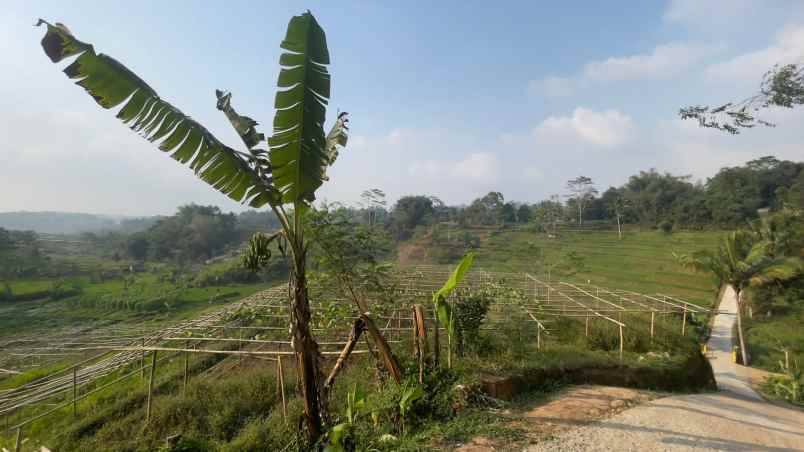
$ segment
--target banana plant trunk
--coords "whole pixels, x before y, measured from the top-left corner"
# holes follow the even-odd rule
[[[291,281],[292,301],[291,305],[292,317],[293,342],[297,360],[298,376],[302,392],[305,421],[308,429],[307,434],[310,444],[314,444],[322,434],[322,405],[323,399],[320,398],[319,387],[320,375],[318,346],[311,334],[309,327],[311,315],[309,304],[305,267],[305,257],[303,252],[294,256],[294,269]]]
[[[744,366],[748,366],[750,361],[745,344],[741,319],[742,315],[742,290],[738,290],[736,293],[737,301],[737,314],[736,312],[737,319],[738,339],[739,337],[740,348],[743,364]]]

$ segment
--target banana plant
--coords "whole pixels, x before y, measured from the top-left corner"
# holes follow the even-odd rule
[[[309,329],[310,313],[305,266],[307,249],[301,219],[314,200],[316,190],[327,180],[326,171],[336,160],[339,148],[347,144],[347,113],[339,114],[329,134],[325,135],[323,127],[330,91],[330,75],[327,70],[330,59],[324,31],[311,13],[307,12],[291,18],[281,47],[285,52],[281,54],[272,136],[267,139],[267,149],[258,147],[266,141],[264,136],[256,131],[257,121],[236,112],[232,106],[232,93],[216,92],[217,108],[223,112],[245,144],[246,152],[239,151],[222,143],[205,127],[159,96],[152,87],[114,58],[95,51],[93,45],[78,40],[65,25],[39,20],[37,26],[45,25],[47,29],[41,44],[47,56],[55,63],[75,57],[62,71],[105,109],[119,108],[117,118],[179,162],[189,166],[198,177],[232,199],[255,208],[270,206],[283,227],[273,234],[254,237],[251,243],[252,255],[247,258],[254,268],[266,264],[270,244],[278,239],[287,249],[292,269],[289,281],[292,341],[298,362],[297,368],[304,401],[304,416],[309,440],[314,444],[323,432],[321,409],[324,403],[319,396],[320,371],[318,346]]]
[[[439,322],[445,326],[447,333],[448,342],[447,353],[448,367],[451,368],[452,362],[452,343],[455,331],[453,319],[452,308],[447,301],[448,297],[461,282],[473,264],[475,254],[471,252],[466,254],[445,283],[438,291],[433,294],[433,300],[437,318]],[[437,344],[435,347],[436,361],[439,352]],[[436,326],[436,338],[437,336],[438,326]]]

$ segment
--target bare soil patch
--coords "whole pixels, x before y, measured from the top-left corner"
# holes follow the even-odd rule
[[[566,388],[548,399],[506,410],[502,414],[512,419],[511,426],[520,429],[524,432],[529,444],[535,443],[576,427],[585,425],[612,416],[639,404],[658,398],[660,394],[652,391],[615,387],[591,385],[580,385]],[[502,444],[487,437],[477,437],[470,442],[457,448],[456,451],[467,452],[522,450],[528,444]]]

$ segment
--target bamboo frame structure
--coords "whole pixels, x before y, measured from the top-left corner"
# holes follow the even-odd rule
[[[146,353],[152,354],[148,378],[149,396],[145,422],[150,418],[151,399],[157,362],[179,357],[183,360],[182,393],[186,393],[189,379],[189,362],[191,354],[210,354],[275,361],[283,414],[287,416],[284,357],[294,355],[288,329],[287,286],[277,286],[223,307],[216,311],[169,327],[147,331],[131,328],[75,329],[40,338],[17,338],[0,343],[0,363],[29,358],[63,360],[65,356],[82,356],[66,368],[11,389],[0,391],[0,415],[6,418],[24,408],[41,406],[42,411],[5,428],[19,431],[28,424],[68,405],[77,416],[79,402],[98,390],[139,375],[146,382]],[[619,343],[617,351],[622,361],[626,334],[649,334],[652,342],[660,326],[679,317],[681,335],[686,333],[689,314],[707,313],[711,310],[666,294],[651,295],[602,287],[590,283],[544,280],[528,273],[511,273],[474,270],[469,272],[448,302],[465,290],[495,285],[508,289],[495,298],[482,329],[492,334],[503,334],[500,322],[509,321],[514,314],[533,329],[536,351],[542,351],[556,331],[557,320],[582,323],[580,328],[588,338],[597,321],[617,328]],[[382,323],[376,328],[387,335],[393,333],[389,344],[401,344],[403,332],[414,332],[413,344],[419,354],[421,378],[426,337],[418,336],[428,329],[434,340],[433,360],[438,360],[440,326],[429,304],[424,304],[417,310],[411,310],[414,305],[428,302],[451,273],[451,268],[436,266],[398,268],[396,289],[390,296],[392,302],[373,300],[371,318]],[[312,288],[311,293],[314,333],[319,339],[321,357],[342,357],[344,346],[351,347],[348,354],[371,354],[371,348],[355,349],[356,341],[350,342],[348,325],[363,315],[353,309],[336,323],[324,322],[327,305],[352,306],[349,300],[326,288]],[[25,366],[15,368],[3,364],[4,372],[21,372]]]

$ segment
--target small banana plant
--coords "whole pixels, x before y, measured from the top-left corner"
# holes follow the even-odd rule
[[[341,423],[334,426],[329,430],[328,435],[329,441],[323,452],[344,452],[349,449],[347,448],[354,430],[354,426],[359,416],[362,415],[366,404],[365,397],[358,389],[355,383],[352,388],[347,394],[346,422]]]
[[[448,340],[448,348],[447,352],[448,368],[452,368],[452,343],[455,331],[454,327],[452,306],[446,301],[449,296],[461,282],[473,264],[474,260],[474,253],[471,252],[466,254],[445,283],[438,291],[433,294],[433,300],[438,321],[446,328]]]
[[[421,399],[426,395],[425,392],[421,386],[411,386],[404,391],[399,402],[399,408],[401,420],[402,419],[403,433],[406,427],[406,421],[417,401]]]

